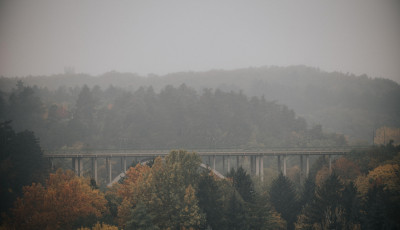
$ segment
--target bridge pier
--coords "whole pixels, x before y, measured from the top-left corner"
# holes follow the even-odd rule
[[[127,168],[127,161],[125,156],[121,157],[121,170],[122,172],[126,172]]]
[[[97,159],[96,157],[91,159],[92,163],[92,177],[96,182],[97,183],[98,183],[98,179],[97,168],[98,164],[97,166]]]
[[[51,171],[55,170],[54,169],[54,165],[53,158],[49,158],[49,162]]]
[[[222,156],[222,172],[221,172],[224,176],[225,172],[225,156]]]
[[[107,179],[107,183],[111,183],[112,181],[112,170],[111,157],[106,157],[106,169]]]
[[[228,166],[227,170],[228,174],[231,168],[230,161],[231,161],[231,157],[232,156],[228,155],[227,162],[227,168]]]
[[[213,170],[215,170],[216,166],[216,157],[217,156],[213,155],[213,160],[212,158],[213,162]]]
[[[329,173],[332,173],[332,164],[331,155],[328,155],[329,169]]]
[[[283,174],[285,177],[287,173],[285,172],[287,172],[286,161],[286,155],[284,155],[283,158]]]
[[[80,174],[80,168],[79,170],[80,164],[80,158],[78,157],[73,157],[72,160],[72,167],[75,173],[75,174],[79,176]]]
[[[309,155],[306,155],[306,178],[308,178],[309,174]]]
[[[304,176],[304,168],[303,159],[303,155],[300,155],[300,184],[303,184]]]
[[[277,158],[277,162],[278,172],[279,174],[282,173],[281,168],[281,162],[280,155],[278,155]]]
[[[79,164],[78,162],[79,166],[78,171],[78,174],[79,176],[83,176],[83,160],[80,156],[78,159]]]
[[[259,169],[258,171],[259,171],[260,180],[263,181],[264,177],[264,165],[263,167],[264,160],[264,156],[262,155],[257,157],[259,158]]]
[[[258,176],[260,175],[260,160],[259,156],[254,156],[255,160],[255,168],[256,174],[255,172],[256,176]]]

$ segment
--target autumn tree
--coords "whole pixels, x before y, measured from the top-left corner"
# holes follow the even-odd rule
[[[195,191],[191,185],[190,185],[185,189],[184,202],[183,209],[180,215],[181,215],[181,229],[198,229],[204,221],[204,215],[200,209],[198,205],[198,200],[196,196],[195,195]]]
[[[177,229],[192,228],[197,229],[204,224],[204,215],[198,204],[198,200],[196,194],[197,183],[199,176],[199,171],[200,159],[198,155],[181,150],[177,151],[171,151],[164,161],[160,158],[156,158],[151,168],[144,166],[137,166],[128,173],[128,178],[124,180],[118,189],[118,193],[124,198],[121,203],[118,209],[119,226],[123,227],[130,226],[135,226],[140,223],[136,218],[132,219],[132,212],[140,214],[146,213],[153,219],[154,226],[163,229]]]
[[[88,179],[78,177],[71,171],[64,172],[60,169],[54,174],[50,174],[45,186],[35,183],[30,186],[24,187],[22,197],[17,199],[15,206],[12,210],[12,226],[17,229],[58,229],[60,228],[71,229],[78,220],[85,217],[94,216],[100,219],[106,211],[106,201],[103,194],[98,190],[92,188]]]
[[[368,229],[400,228],[400,223],[397,218],[400,214],[400,210],[399,206],[400,202],[400,166],[397,164],[386,164],[377,167],[368,173],[368,175],[357,178],[357,187],[361,194],[363,199],[362,210],[363,210],[362,223],[363,228]]]
[[[340,179],[344,182],[348,182],[352,181],[362,174],[358,166],[352,161],[344,157],[340,157],[333,163],[332,168],[336,175],[338,175]]]

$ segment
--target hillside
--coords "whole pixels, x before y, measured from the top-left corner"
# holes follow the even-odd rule
[[[129,90],[133,92],[142,86],[152,86],[157,93],[167,85],[177,86],[184,84],[195,89],[200,93],[205,88],[219,89],[226,92],[232,91],[237,92],[241,91],[248,96],[263,96],[269,101],[275,101],[280,104],[286,105],[300,116],[305,118],[310,126],[321,124],[327,131],[345,134],[352,141],[362,141],[371,143],[375,130],[383,126],[392,127],[400,127],[400,85],[393,81],[385,79],[373,79],[365,75],[359,76],[334,72],[330,73],[314,68],[302,66],[293,66],[289,67],[266,67],[242,69],[228,71],[220,70],[215,70],[204,72],[185,72],[169,74],[164,76],[151,75],[144,77],[136,74],[111,72],[95,77],[84,74],[65,74],[50,76],[40,76],[20,78],[0,78],[0,86],[2,91],[9,91],[16,83],[21,78],[26,85],[35,85],[53,90],[62,86],[74,88],[86,84],[90,87],[97,85],[106,90],[111,85]]]

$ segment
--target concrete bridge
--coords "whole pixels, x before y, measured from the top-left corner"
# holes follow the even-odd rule
[[[201,156],[203,160],[203,165],[208,167],[218,174],[216,170],[216,158],[219,157],[222,161],[222,171],[219,175],[223,174],[226,168],[228,170],[233,166],[239,167],[241,164],[241,158],[246,157],[250,160],[250,173],[259,177],[262,181],[264,178],[264,158],[276,156],[277,160],[277,167],[285,176],[287,172],[287,158],[290,156],[298,156],[300,161],[300,179],[307,177],[309,173],[310,165],[310,156],[321,155],[328,156],[329,166],[331,170],[331,164],[332,156],[345,155],[349,153],[354,149],[367,148],[365,147],[320,147],[318,148],[286,148],[264,149],[251,150],[239,149],[202,149],[188,150],[188,152],[195,152]],[[120,176],[127,171],[127,157],[142,158],[154,158],[159,156],[163,157],[169,154],[170,150],[131,150],[123,149],[117,150],[113,149],[93,150],[88,149],[86,150],[69,150],[45,151],[44,157],[49,159],[53,167],[53,160],[63,158],[72,160],[72,167],[76,174],[82,176],[84,171],[83,164],[83,159],[91,159],[91,177],[98,181],[98,159],[105,159],[105,164],[107,175],[107,183],[113,183],[112,166],[111,159],[120,159],[121,163],[121,172]],[[114,180],[118,181],[116,177]]]

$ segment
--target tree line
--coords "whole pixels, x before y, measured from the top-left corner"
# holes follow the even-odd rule
[[[199,148],[258,148],[287,146],[298,147],[347,145],[344,136],[332,133],[325,133],[320,125],[309,127],[303,118],[296,116],[295,112],[284,106],[268,100],[263,97],[249,97],[240,92],[205,89],[200,93],[184,84],[177,87],[167,86],[158,93],[154,91],[152,87],[143,87],[133,92],[120,88],[110,87],[103,91],[99,86],[91,89],[87,86],[66,90],[48,91],[37,87],[25,86],[22,82],[18,82],[17,86],[10,94],[3,94],[0,101],[1,112],[0,116],[1,120],[12,120],[12,126],[18,131],[33,130],[40,139],[43,147],[49,149],[72,148],[114,148],[147,149],[163,148],[168,149],[184,148],[188,149]]]
[[[200,168],[201,159],[197,154],[181,150],[171,152],[165,159],[157,158],[148,165],[137,164],[129,168],[125,177],[108,189],[102,191],[88,178],[78,177],[71,171],[64,171],[60,169],[53,173],[42,183],[34,182],[23,187],[22,191],[6,214],[3,213],[2,227],[13,229],[93,229],[152,229],[290,229],[399,229],[400,199],[399,155],[400,147],[390,144],[379,146],[366,150],[353,153],[335,160],[330,171],[327,163],[323,157],[313,165],[310,175],[300,187],[295,186],[292,179],[281,174],[274,178],[271,183],[260,183],[259,178],[253,178],[242,168],[231,169],[225,180],[218,178],[212,172]]]
[[[74,74],[68,73],[49,76],[36,76],[13,78],[0,77],[0,90],[4,92],[10,92],[19,79],[30,85],[36,85],[40,88],[46,88],[50,91],[67,91],[87,84],[91,89],[97,85],[104,90],[111,85],[133,92],[141,87],[152,86],[155,92],[159,92],[168,85],[176,87],[185,84],[201,93],[204,88],[220,89],[226,92],[232,91],[238,92],[242,89],[244,94],[250,97],[255,96],[259,97],[263,95],[269,100],[283,104],[294,110],[311,124],[322,124],[327,130],[345,134],[354,142],[360,140],[371,143],[374,130],[384,126],[395,128],[400,128],[399,117],[400,108],[398,101],[400,97],[400,84],[391,80],[362,75],[357,76],[349,73],[329,72],[314,68],[303,66],[291,66],[287,67],[265,66],[265,67],[241,69],[225,71],[221,70],[215,70],[203,72],[188,72],[174,73],[163,76],[150,75],[146,77],[131,73],[108,72],[97,76],[92,76],[85,74]]]

